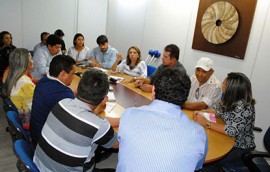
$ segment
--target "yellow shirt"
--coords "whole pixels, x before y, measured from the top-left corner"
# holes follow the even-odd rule
[[[26,112],[23,114],[30,114],[30,110],[31,110],[33,94],[34,94],[35,85],[32,81],[27,75],[23,75],[17,82],[16,85],[12,88],[10,98],[11,100],[15,105],[19,111],[19,113],[22,112]]]

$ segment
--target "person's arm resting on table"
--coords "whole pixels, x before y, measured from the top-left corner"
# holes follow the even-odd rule
[[[185,102],[182,108],[193,110],[198,110],[207,109],[208,107],[208,105],[206,103],[202,101],[203,102]]]

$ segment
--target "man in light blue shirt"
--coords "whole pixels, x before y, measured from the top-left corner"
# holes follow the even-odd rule
[[[188,76],[184,73],[173,69],[165,68],[159,73],[157,78],[154,82],[154,92],[153,90],[154,101],[149,105],[138,107],[128,108],[122,115],[118,134],[119,148],[117,172],[131,171],[148,172],[153,171],[190,172],[200,169],[204,163],[208,148],[208,143],[206,134],[204,128],[196,123],[188,119],[187,115],[180,108],[187,99],[191,85],[191,82]]]
[[[38,49],[33,58],[34,64],[34,68],[32,72],[31,70],[31,74],[33,78],[37,78],[39,79],[49,73],[49,68],[51,60],[57,55],[63,54],[61,52],[61,38],[55,35],[51,35],[47,38],[46,45]]]
[[[109,69],[112,67],[116,60],[117,55],[118,53],[116,49],[112,47],[108,44],[108,40],[106,36],[104,35],[100,35],[97,39],[96,43],[100,46],[93,49],[90,54],[90,59],[91,61],[90,66],[93,67],[97,67]]]
[[[50,34],[47,32],[42,32],[40,36],[41,42],[35,45],[35,46],[33,50],[33,54],[35,54],[39,48],[44,47],[42,46],[46,46],[46,41],[48,37]]]

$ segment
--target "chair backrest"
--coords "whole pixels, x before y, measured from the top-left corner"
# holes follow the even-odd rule
[[[157,68],[155,66],[147,65],[147,78],[149,76],[156,71]]]
[[[4,99],[4,103],[3,107],[6,112],[9,111],[14,111],[18,114],[19,114],[18,111],[17,107],[16,107],[12,101],[11,102],[10,98],[4,98],[3,101]]]
[[[264,145],[267,151],[270,153],[270,127],[269,127],[264,136]]]
[[[8,130],[13,131],[15,130],[16,132],[11,134],[13,134],[13,141],[17,140],[18,139],[24,139],[29,143],[31,143],[31,140],[29,134],[23,127],[21,120],[19,119],[19,115],[14,111],[7,111],[6,114],[6,116],[10,124],[10,129]]]
[[[19,160],[23,165],[25,169],[22,170],[24,171],[39,172],[39,170],[36,165],[33,161],[34,151],[32,147],[24,140],[20,139],[21,140],[16,140],[13,147],[15,153]]]

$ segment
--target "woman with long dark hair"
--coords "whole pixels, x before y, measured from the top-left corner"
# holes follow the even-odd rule
[[[12,34],[7,31],[2,31],[0,34],[0,79],[1,81],[4,73],[4,70],[8,67],[9,61],[9,56],[10,52],[14,50],[16,48],[12,43]]]
[[[203,111],[195,111],[194,116],[195,121],[202,125],[224,134],[235,138],[235,143],[233,149],[221,160],[211,165],[204,167],[202,171],[217,171],[221,169],[219,168],[225,167],[230,169],[234,169],[240,166],[244,166],[241,157],[242,154],[247,151],[254,150],[255,148],[253,129],[255,120],[255,101],[252,95],[252,87],[250,81],[247,76],[242,73],[231,72],[233,73],[229,73],[223,82],[222,86],[223,94],[222,101],[219,103],[214,105],[212,109],[208,109]],[[203,115],[204,112],[208,112],[213,113],[224,121],[224,124],[217,123],[213,123],[207,120]]]

